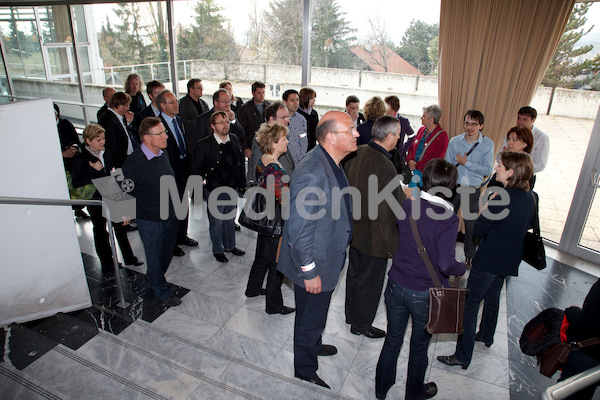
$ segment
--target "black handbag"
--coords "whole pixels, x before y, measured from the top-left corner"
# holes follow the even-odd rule
[[[540,232],[539,213],[538,203],[536,199],[537,195],[533,190],[532,194],[534,202],[534,221],[533,232],[526,232],[526,235],[524,239],[522,260],[539,270],[546,268],[546,258],[544,244]]]
[[[274,237],[280,237],[283,232],[283,220],[281,216],[281,205],[276,199],[274,202],[274,212],[265,212],[267,205],[267,200],[265,196],[258,191],[255,191],[247,204],[243,207],[238,220],[241,225],[258,233]],[[245,209],[252,210],[254,214],[265,214],[260,218],[251,218],[246,211]]]
[[[443,287],[435,271],[431,261],[423,244],[415,221],[411,216],[409,216],[412,231],[418,248],[417,250],[421,256],[427,268],[435,287],[429,288],[429,305],[428,322],[425,328],[427,332],[431,334],[438,333],[463,333],[464,310],[466,298],[467,289],[455,287]]]

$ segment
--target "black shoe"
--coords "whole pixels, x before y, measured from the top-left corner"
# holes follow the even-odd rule
[[[337,349],[335,346],[326,344],[322,344],[322,345],[317,354],[319,356],[331,356],[337,354]]]
[[[186,236],[186,237],[177,243],[180,245],[184,245],[190,247],[194,247],[198,246],[198,242],[188,236]]]
[[[476,334],[475,339],[475,341],[482,342],[483,342],[485,346],[489,348],[494,343],[492,342],[487,343],[482,340],[479,335],[480,334]]]
[[[428,399],[434,397],[437,393],[438,392],[437,385],[433,382],[428,383],[424,384],[424,393],[419,399],[419,400],[423,400]]]
[[[185,253],[179,246],[175,246],[173,253],[173,255],[177,257],[181,257],[181,256],[185,255]]]
[[[215,259],[220,262],[223,263],[228,262],[228,261],[227,257],[223,254],[214,254]]]
[[[241,231],[241,226],[236,223],[235,222],[234,227],[235,231]]]
[[[84,220],[88,220],[92,218],[82,209],[79,209],[75,211],[75,216]]]
[[[371,326],[369,329],[363,332],[351,327],[351,333],[357,335],[359,335],[364,334],[366,337],[371,338],[383,338],[386,336],[386,332],[378,328]]]
[[[385,394],[380,394],[376,393],[376,398],[379,400],[385,400],[387,395]]]
[[[269,312],[267,311],[268,314],[277,314],[286,315],[296,311],[296,309],[291,307],[283,306],[282,306],[281,310],[274,312]]]
[[[235,247],[231,250],[225,250],[225,252],[229,252],[236,256],[241,256],[245,255],[245,252],[241,250],[236,247]]]
[[[164,300],[160,299],[161,302],[165,305],[169,307],[177,306],[181,304],[182,304],[182,300],[179,298],[173,295],[172,296]]]
[[[463,363],[457,359],[454,355],[450,355],[452,356],[439,356],[437,357],[438,361],[450,366],[455,366],[460,365],[463,369],[467,369],[469,365],[467,362],[467,364]]]
[[[263,296],[266,295],[266,289],[262,288],[261,288],[259,293],[255,294],[250,293],[249,295],[248,291],[245,292],[245,296],[249,298],[256,297],[260,296],[259,295]]]
[[[329,385],[322,380],[319,376],[315,374],[316,375],[312,378],[307,378],[300,376],[296,374],[295,376],[300,379],[326,388],[331,389]]]
[[[125,264],[130,265],[136,266],[140,266],[144,264],[144,262],[139,260],[137,257],[135,257],[130,261],[132,262],[125,262]]]

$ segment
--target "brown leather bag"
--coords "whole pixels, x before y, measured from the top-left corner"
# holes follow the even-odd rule
[[[579,342],[570,343],[560,342],[554,344],[540,356],[538,356],[538,363],[540,367],[540,373],[547,377],[552,377],[566,362],[571,351],[578,350],[584,347],[600,343],[600,338],[592,338]]]
[[[423,244],[415,221],[411,216],[409,216],[411,226],[418,248],[417,250],[421,256],[427,268],[435,287],[429,288],[429,307],[428,322],[425,328],[429,334],[440,333],[463,333],[464,309],[467,289],[455,287],[444,288],[435,271],[431,261]]]

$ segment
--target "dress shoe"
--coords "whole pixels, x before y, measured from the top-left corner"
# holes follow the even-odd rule
[[[173,255],[177,257],[181,257],[181,256],[185,255],[185,253],[179,246],[175,246],[173,253]]]
[[[329,385],[322,380],[319,376],[315,374],[316,375],[312,378],[307,378],[300,376],[296,374],[295,376],[300,379],[326,388],[329,389],[331,389]]]
[[[173,295],[172,296],[166,299],[160,299],[161,302],[165,305],[169,307],[177,306],[181,304],[182,304],[182,300],[179,298]]]
[[[335,346],[326,344],[322,344],[317,354],[319,356],[331,356],[337,354],[337,349]]]
[[[259,293],[256,294],[250,293],[247,291],[245,292],[245,296],[249,298],[256,297],[260,296],[259,295],[263,296],[266,295],[266,289],[262,288],[261,288]]]
[[[235,222],[234,227],[235,231],[241,231],[241,226],[236,223]]]
[[[283,306],[282,306],[281,310],[274,312],[269,312],[267,311],[268,314],[277,314],[286,315],[291,313],[295,311],[296,309],[291,307]]]
[[[180,245],[184,245],[190,247],[194,247],[198,246],[198,242],[188,236],[186,236],[186,237],[177,243]]]
[[[220,262],[223,263],[228,262],[228,261],[227,257],[223,254],[222,253],[220,254],[214,254],[215,259]]]
[[[81,209],[79,209],[75,211],[75,216],[84,220],[88,220],[92,218],[86,213],[86,212]]]
[[[433,382],[428,383],[424,384],[424,393],[419,399],[419,400],[423,400],[428,399],[434,397],[437,393],[438,392],[437,385]]]
[[[493,344],[492,342],[488,343],[485,342],[481,339],[479,334],[476,334],[475,337],[475,341],[482,342],[483,342],[485,346],[489,348]]]
[[[363,332],[351,327],[351,332],[352,334],[359,335],[364,334],[366,337],[371,338],[382,338],[386,336],[386,332],[378,328],[371,326],[369,329]]]
[[[463,363],[457,359],[454,355],[450,355],[452,356],[439,356],[437,357],[438,361],[450,366],[455,366],[460,365],[463,369],[467,369],[469,365],[467,362],[467,364]]]
[[[229,252],[236,256],[241,256],[245,255],[245,252],[241,250],[236,247],[235,247],[231,250],[226,250],[224,251]]]
[[[137,257],[135,257],[129,262],[125,262],[125,264],[130,265],[136,266],[140,266],[144,264],[144,262],[139,260]]]

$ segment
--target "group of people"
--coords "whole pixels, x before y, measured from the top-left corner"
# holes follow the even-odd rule
[[[265,311],[270,314],[296,312],[294,328],[294,376],[325,387],[330,387],[317,374],[319,356],[333,356],[338,349],[321,341],[332,295],[346,261],[346,250],[350,246],[346,286],[345,316],[351,333],[385,341],[376,367],[376,398],[384,398],[396,380],[396,366],[409,316],[413,324],[406,389],[406,399],[431,398],[438,392],[434,382],[424,383],[430,335],[423,329],[427,321],[428,290],[433,284],[418,250],[415,226],[442,283],[447,284],[449,275],[461,275],[471,268],[463,334],[458,339],[455,355],[437,357],[444,364],[469,367],[475,340],[492,346],[498,313],[498,298],[506,276],[517,275],[525,232],[531,226],[535,210],[532,192],[536,173],[544,169],[548,156],[548,137],[533,125],[537,115],[532,107],[520,108],[516,127],[510,130],[498,154],[493,183],[504,188],[480,202],[481,189],[494,168],[494,141],[483,135],[484,117],[480,111],[469,110],[464,117],[464,133],[452,138],[440,127],[441,109],[436,105],[423,108],[422,126],[415,135],[408,120],[399,114],[400,102],[396,96],[369,98],[362,114],[358,97],[348,96],[345,111],[329,111],[320,118],[314,108],[316,92],[310,88],[285,90],[281,101],[265,101],[265,83],[253,82],[250,101],[244,102],[234,95],[231,82],[222,82],[213,96],[212,109],[202,100],[203,88],[201,79],[190,79],[187,94],[179,100],[158,81],[147,82],[148,106],[140,92],[141,78],[133,73],[127,80],[124,93],[108,88],[103,91],[106,104],[98,113],[98,123],[84,128],[84,151],[74,159],[73,185],[89,184],[93,178],[109,175],[112,168],[122,168],[123,175],[134,183],[131,195],[136,198],[136,221],[146,254],[147,277],[155,296],[169,307],[182,302],[172,293],[164,277],[172,257],[185,254],[180,246],[196,247],[199,243],[187,235],[188,218],[177,218],[170,198],[168,219],[161,218],[160,177],[173,176],[181,199],[186,197],[186,183],[190,174],[203,177],[213,255],[218,262],[228,262],[227,254],[243,256],[235,241],[237,197],[253,184],[273,192],[278,205],[289,210],[281,238],[258,233],[255,258],[248,277],[246,297],[266,296]],[[100,210],[91,210],[97,252],[103,266],[112,264],[104,220]],[[123,226],[115,230],[126,264],[141,265],[130,248]],[[465,262],[456,261],[455,244],[459,227],[459,209],[465,222]],[[387,332],[372,325],[383,290],[388,318]],[[281,290],[284,275],[294,284],[295,308],[284,305]],[[401,186],[399,174],[408,170],[417,189]],[[482,321],[476,333],[477,314],[481,300],[485,301]],[[484,208],[494,216],[508,210],[509,217],[497,220],[482,212]],[[384,194],[377,204],[370,203],[373,190]],[[388,259],[393,260],[384,292]],[[417,215],[414,228],[408,216]]]

